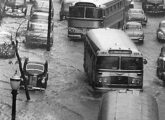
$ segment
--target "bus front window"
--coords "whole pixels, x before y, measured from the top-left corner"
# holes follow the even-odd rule
[[[85,17],[88,18],[102,18],[103,14],[102,16],[102,10],[101,9],[93,8],[86,8],[86,12]]]
[[[121,60],[121,69],[124,70],[142,70],[143,68],[143,62],[142,58],[128,57],[122,57]]]
[[[97,60],[97,69],[112,69],[116,70],[119,69],[119,57],[113,56],[99,56]]]
[[[70,7],[69,9],[69,13],[70,17],[75,17],[84,18],[84,7]]]

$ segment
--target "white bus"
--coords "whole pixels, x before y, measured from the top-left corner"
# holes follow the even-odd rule
[[[81,39],[84,34],[90,29],[97,28],[110,27],[117,28],[121,28],[123,25],[126,18],[125,15],[126,15],[125,10],[125,1],[127,0],[78,0],[78,1],[73,3],[69,8],[68,27],[68,37],[72,39]]]
[[[89,82],[89,84],[97,90],[100,91],[111,90],[120,88],[129,89],[137,89],[142,90],[143,88],[143,64],[148,62],[143,58],[143,57],[142,53],[137,49],[135,45],[126,34],[126,33],[121,30],[116,29],[104,28],[101,28],[97,29],[92,29],[88,31],[85,37],[84,44],[84,69],[87,74]]]

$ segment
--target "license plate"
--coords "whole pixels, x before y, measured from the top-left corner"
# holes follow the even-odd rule
[[[37,84],[37,76],[30,76],[30,80],[29,85],[32,85],[30,86],[35,87]]]

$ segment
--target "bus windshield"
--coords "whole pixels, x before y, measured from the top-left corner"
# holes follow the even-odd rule
[[[85,18],[102,18],[103,14],[102,16],[102,10],[94,7],[70,7],[69,11],[70,17],[74,17]]]
[[[102,69],[115,69],[115,70],[119,69],[119,57],[115,56],[99,56],[97,60],[97,68]]]
[[[124,70],[142,70],[143,68],[143,62],[142,58],[130,57],[121,57],[121,69]]]

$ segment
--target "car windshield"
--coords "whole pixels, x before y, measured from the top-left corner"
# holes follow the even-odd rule
[[[70,7],[69,10],[70,17],[74,17],[85,18],[102,18],[103,14],[102,16],[102,10],[94,7]]]
[[[142,58],[130,57],[121,57],[121,69],[124,70],[142,70],[143,68],[143,62]]]
[[[28,63],[26,66],[26,71],[30,74],[34,75],[35,73],[35,75],[42,74],[44,71],[44,65],[35,63]]]
[[[141,30],[142,28],[142,26],[138,25],[132,25],[134,24],[130,25],[132,24],[127,24],[126,27],[126,29],[136,29]]]
[[[97,69],[115,69],[115,70],[119,69],[119,57],[113,56],[99,56],[97,60]]]

